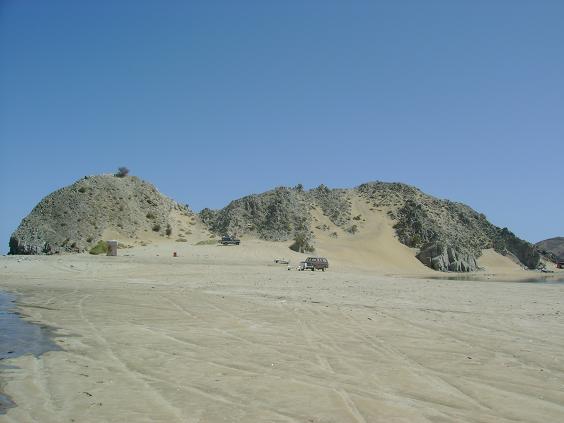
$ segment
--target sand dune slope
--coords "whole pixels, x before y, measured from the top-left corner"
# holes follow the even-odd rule
[[[358,198],[352,197],[352,215],[362,217],[355,223],[359,231],[354,234],[349,233],[334,225],[320,211],[314,214],[318,226],[324,225],[329,229],[323,230],[315,229],[316,247],[318,254],[327,256],[341,267],[374,271],[383,274],[430,274],[435,273],[415,258],[415,250],[400,243],[396,236],[392,221],[387,214],[387,208],[372,209]]]

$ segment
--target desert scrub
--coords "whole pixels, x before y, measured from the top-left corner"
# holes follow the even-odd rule
[[[177,237],[176,242],[187,242],[187,239],[183,238],[178,238]]]
[[[304,231],[300,231],[295,234],[294,238],[294,242],[289,248],[294,251],[302,253],[311,252],[315,251],[314,246],[310,244],[310,235]]]
[[[347,233],[348,232],[352,234],[354,234],[358,232],[358,226],[355,224],[354,224],[349,228],[347,229]]]
[[[108,247],[106,242],[102,240],[95,245],[95,246],[90,249],[89,253],[94,255],[105,254],[108,252]]]
[[[152,226],[152,230],[156,232],[159,232],[161,228],[162,227],[158,224],[156,224]]]

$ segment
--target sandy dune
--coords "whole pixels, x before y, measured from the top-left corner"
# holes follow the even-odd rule
[[[346,268],[352,271],[360,269],[372,271],[381,274],[430,274],[434,272],[421,264],[415,257],[415,252],[397,240],[393,227],[393,223],[386,213],[387,209],[372,210],[365,204],[358,200],[353,202],[352,216],[360,215],[364,217],[366,221],[361,220],[356,223],[359,228],[358,234],[350,234],[332,224],[327,217],[320,212],[314,214],[319,224],[331,228],[325,231],[315,230],[315,236],[317,240],[317,253],[329,257],[338,262],[341,268]],[[337,237],[330,236],[336,232]]]
[[[64,350],[45,354],[39,358],[27,356],[3,362],[13,367],[2,371],[3,389],[18,405],[0,418],[1,422],[417,422],[555,422],[564,420],[564,324],[563,285],[490,282],[451,281],[379,276],[373,271],[351,270],[350,259],[344,252],[327,272],[296,272],[271,262],[275,256],[285,256],[296,263],[302,255],[288,251],[287,245],[250,241],[239,247],[197,246],[171,243],[124,250],[116,258],[85,255],[53,257],[0,257],[0,289],[20,294],[20,307],[30,320],[58,327],[56,341]],[[486,263],[496,265],[498,257],[486,255]],[[375,260],[383,271],[395,271],[395,265],[385,268]],[[327,254],[337,247],[323,244]],[[179,258],[172,258],[172,250],[178,250]],[[389,236],[382,226],[381,237]]]

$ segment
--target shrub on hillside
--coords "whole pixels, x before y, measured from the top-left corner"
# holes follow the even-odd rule
[[[116,172],[114,176],[119,177],[124,177],[128,175],[130,171],[129,170],[127,167],[122,167],[124,166],[120,167],[119,167],[117,172]]]
[[[348,231],[348,232],[352,234],[354,234],[358,232],[358,226],[355,224],[354,224],[346,230]]]
[[[300,231],[295,233],[294,239],[294,243],[289,247],[294,251],[302,253],[308,253],[314,251],[314,247],[310,243],[310,239],[309,234],[305,231]]]
[[[102,240],[100,240],[95,246],[90,249],[89,253],[95,255],[103,254],[107,254],[108,250],[108,247],[106,242]]]

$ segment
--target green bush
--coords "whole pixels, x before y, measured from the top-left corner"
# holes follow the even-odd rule
[[[102,240],[95,245],[95,246],[90,249],[89,253],[94,255],[105,254],[108,252],[108,247],[106,242]]]
[[[355,224],[353,224],[349,229],[348,227],[347,231],[352,234],[354,234],[358,232],[358,226]]]
[[[295,233],[294,242],[289,248],[294,251],[302,253],[307,253],[312,252],[316,249],[310,243],[310,237],[308,233],[304,231],[300,231]]]

